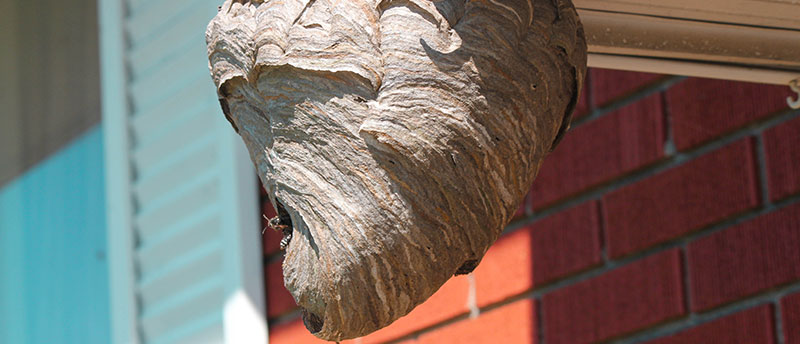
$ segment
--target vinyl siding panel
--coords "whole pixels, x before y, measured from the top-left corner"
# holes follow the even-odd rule
[[[122,22],[115,27],[126,40],[118,57],[124,59],[123,90],[127,103],[119,117],[126,134],[120,165],[130,171],[129,186],[121,197],[130,211],[129,231],[131,275],[130,290],[134,295],[133,334],[117,337],[118,342],[130,338],[143,343],[200,343],[225,341],[233,313],[228,310],[232,297],[251,283],[261,285],[259,273],[245,273],[260,270],[261,261],[244,259],[249,249],[258,252],[258,214],[255,176],[238,139],[222,115],[208,71],[204,34],[207,23],[216,14],[217,4],[211,1],[178,0],[163,2],[140,0],[122,0]],[[257,309],[263,311],[263,296],[246,292]],[[245,241],[240,235],[250,236]]]

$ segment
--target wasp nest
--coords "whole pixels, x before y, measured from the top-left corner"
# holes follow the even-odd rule
[[[513,215],[530,186],[544,157],[567,128],[586,69],[586,45],[582,29],[571,0],[226,0],[206,32],[211,70],[225,115],[244,140],[263,183],[280,216],[274,222],[292,237],[286,243],[283,281],[301,308],[306,327],[320,339],[339,340],[361,336],[388,325],[424,301],[455,273],[468,273],[473,269]]]

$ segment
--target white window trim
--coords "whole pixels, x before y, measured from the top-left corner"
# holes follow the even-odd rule
[[[110,296],[111,343],[137,344],[143,341],[138,331],[138,315],[135,284],[132,187],[130,157],[129,118],[125,62],[124,9],[122,0],[98,0],[101,73],[102,121],[105,165]],[[225,343],[268,343],[268,335],[263,277],[263,264],[259,224],[260,208],[256,175],[248,154],[238,135],[227,126],[219,129],[220,161],[224,177],[222,199],[225,226],[229,230],[223,236],[226,300],[222,311]]]
[[[101,71],[101,102],[105,173],[106,183],[107,226],[111,338],[112,343],[127,344],[141,343],[137,329],[137,310],[134,283],[132,215],[131,192],[131,177],[129,161],[129,140],[126,119],[128,115],[127,99],[125,94],[126,84],[125,61],[124,57],[123,10],[121,0],[98,0],[100,61]]]

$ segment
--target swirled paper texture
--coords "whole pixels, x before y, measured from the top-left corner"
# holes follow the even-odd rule
[[[206,32],[211,71],[225,114],[246,143],[260,177],[290,234],[283,264],[285,285],[302,308],[305,325],[320,339],[339,340],[361,336],[388,325],[424,301],[455,273],[467,273],[475,266],[514,214],[530,186],[543,159],[567,128],[586,69],[586,42],[576,13],[570,0],[226,0]]]

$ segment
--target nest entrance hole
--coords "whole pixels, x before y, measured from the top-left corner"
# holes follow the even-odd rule
[[[291,217],[280,200],[276,199],[275,203],[276,207],[277,216],[269,220],[269,226],[275,230],[280,231],[283,235],[283,237],[280,244],[281,250],[285,250],[289,243],[291,239],[293,228]]]

